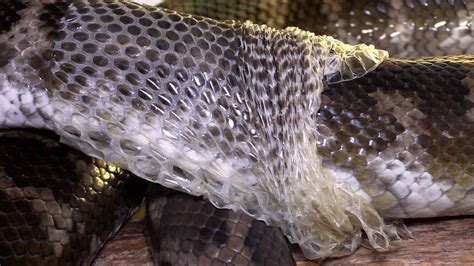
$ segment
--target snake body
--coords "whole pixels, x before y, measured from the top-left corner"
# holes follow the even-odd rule
[[[4,265],[41,265],[90,264],[106,241],[110,239],[138,206],[146,189],[146,183],[124,171],[72,149],[68,149],[58,142],[58,137],[50,132],[40,132],[39,131],[1,131],[0,146],[1,151],[0,160],[0,228],[1,232],[0,249],[0,262]]]
[[[399,0],[391,1],[359,1],[327,0],[315,1],[309,0],[287,1],[274,1],[270,0],[256,1],[245,1],[241,0],[221,1],[182,0],[180,1],[165,1],[161,6],[183,12],[205,16],[221,20],[234,19],[243,21],[250,20],[258,24],[265,24],[277,28],[283,28],[289,26],[295,26],[322,35],[326,34],[350,44],[367,43],[373,44],[377,47],[388,51],[391,57],[408,57],[458,55],[469,55],[474,53],[473,46],[474,38],[472,34],[472,19],[474,7],[470,1],[421,1],[413,0],[403,1]]]
[[[474,57],[466,56],[413,59],[384,59],[386,53],[364,45],[350,46],[331,38],[292,28],[279,30],[246,22],[224,22],[126,2],[93,0],[65,2],[55,1],[2,2],[4,13],[0,38],[1,126],[6,127],[34,127],[54,130],[64,142],[86,153],[128,169],[140,177],[196,195],[203,195],[216,206],[232,208],[281,228],[290,241],[299,243],[309,258],[341,254],[358,246],[363,229],[374,247],[384,249],[389,243],[386,227],[379,215],[398,218],[469,214],[474,210],[472,196],[471,117]],[[428,35],[417,35],[418,24],[392,26],[394,9],[405,5],[381,1],[361,12],[369,17],[384,17],[376,27],[358,13],[346,13],[349,24],[370,26],[371,30],[346,36],[337,30],[334,35],[352,42],[371,40],[400,44],[393,49],[401,55],[413,55],[420,51],[441,53],[458,40],[458,53],[472,53],[471,5],[461,2],[437,1],[438,6],[447,12],[437,14],[445,24],[430,20],[422,26],[455,29],[447,34],[440,34],[437,43],[423,43],[431,31],[418,29]],[[317,8],[303,15],[299,10],[312,5],[304,1],[263,5],[248,3],[254,12],[237,12],[237,17],[218,10],[231,11],[244,7],[239,0],[228,6],[216,1],[217,19],[243,19],[254,13],[256,22],[266,21],[274,27],[297,26],[325,34],[333,26],[318,19],[334,20],[329,7],[354,8],[337,2],[331,6],[322,1],[320,10],[328,16],[310,16]],[[167,4],[169,8],[211,16],[212,10],[198,9],[206,4],[189,0],[188,4]],[[214,243],[197,249],[209,256],[235,258],[240,256],[212,250],[225,242],[217,236]],[[254,247],[249,229],[249,242],[240,243],[238,247],[254,248],[240,261],[246,261],[265,252]],[[179,240],[180,247],[157,261],[179,263],[175,255],[185,248],[185,240]],[[165,208],[158,202],[150,205],[150,216]],[[283,260],[291,262],[288,250],[277,245]],[[412,34],[422,41],[420,45],[412,45],[406,40]],[[456,10],[456,17],[452,15],[446,5]],[[411,1],[407,10],[415,8],[417,4]],[[186,262],[197,260],[195,255]]]
[[[389,52],[391,56],[406,57],[444,55],[465,55],[419,59],[386,59],[377,69],[361,79],[329,85],[323,94],[323,103],[318,115],[319,138],[318,149],[327,165],[356,190],[370,191],[363,196],[372,199],[385,217],[428,217],[461,213],[468,214],[472,212],[470,194],[471,186],[460,185],[471,182],[470,147],[464,152],[462,147],[471,146],[468,142],[472,135],[470,117],[471,101],[470,90],[474,81],[472,56],[474,40],[471,22],[474,10],[474,5],[460,1],[451,2],[381,1],[370,3],[363,1],[352,2],[342,1],[297,1],[284,4],[272,1],[255,2],[235,1],[195,1],[166,1],[163,6],[175,10],[223,19],[247,19],[279,28],[296,25],[301,28],[320,34],[329,34],[348,43],[373,43]],[[429,210],[435,199],[443,202],[443,210]],[[452,199],[442,198],[441,194],[448,191]],[[421,195],[409,192],[422,190]],[[422,185],[411,190],[410,185]],[[419,12],[421,8],[426,8],[426,12]]]

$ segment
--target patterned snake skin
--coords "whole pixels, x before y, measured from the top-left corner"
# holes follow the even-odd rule
[[[474,10],[474,5],[471,1],[417,0],[396,0],[390,1],[380,0],[372,1],[318,0],[277,1],[271,0],[254,1],[236,0],[223,1],[217,0],[206,1],[200,0],[180,0],[176,1],[165,1],[162,6],[175,10],[224,20],[229,19],[248,20],[278,28],[289,26],[296,26],[320,34],[328,34],[349,44],[372,43],[377,47],[389,51],[390,55],[396,57],[409,57],[474,54],[474,38],[472,32],[472,18]]]
[[[146,179],[193,194],[203,195],[216,206],[233,208],[281,228],[291,242],[298,242],[309,258],[341,254],[358,246],[363,229],[374,247],[382,249],[388,245],[387,229],[377,212],[386,217],[420,217],[467,214],[474,211],[471,135],[471,116],[474,60],[472,56],[429,58],[418,60],[387,59],[379,65],[385,54],[368,46],[347,46],[331,38],[318,36],[293,28],[278,31],[246,22],[222,22],[124,2],[91,0],[68,3],[52,1],[1,1],[0,46],[0,124],[4,127],[34,127],[52,129],[61,136],[62,141],[90,155],[115,163]],[[277,28],[296,25],[319,34],[328,32],[351,43],[363,41],[388,46],[401,56],[445,54],[448,49],[456,54],[472,54],[472,5],[463,2],[437,1],[425,19],[411,21],[393,14],[411,14],[428,2],[398,1],[345,5],[340,1],[322,2],[314,6],[306,1],[245,3],[237,2],[209,2],[189,1],[183,4],[166,4],[172,9],[224,19],[233,18],[265,22]],[[218,211],[206,220],[227,232],[241,233],[239,241],[223,240],[218,229],[212,234],[202,229],[197,242],[183,240],[168,231],[198,232],[180,225],[180,221],[191,220],[191,225],[203,220],[186,214],[180,219],[178,209],[164,205],[158,200],[149,204],[151,231],[162,236],[163,241],[153,243],[166,251],[154,258],[159,263],[189,263],[216,258],[221,262],[256,262],[277,263],[294,263],[283,240],[265,245],[281,237],[275,229],[261,245],[254,241],[268,229],[260,222],[245,229],[228,229],[240,225],[236,212]],[[195,199],[177,196],[175,206]],[[346,24],[356,29],[352,34],[338,29]],[[157,220],[157,210],[172,214]],[[177,257],[180,252],[188,250],[193,255]],[[5,253],[9,259],[17,259],[18,254]],[[228,251],[216,248],[224,243],[228,245]],[[276,256],[264,250],[279,251]],[[339,11],[345,16],[332,16]],[[227,220],[214,218],[225,215]],[[12,231],[9,223],[5,230]]]
[[[288,245],[281,231],[266,225],[262,222],[254,219],[242,212],[235,212],[225,209],[217,209],[208,202],[202,199],[160,187],[156,186],[148,192],[147,205],[149,234],[154,236],[151,240],[154,253],[153,254],[154,260],[157,265],[169,264],[174,265],[185,265],[198,264],[202,265],[221,264],[246,265],[252,264],[257,265],[294,265],[295,263]]]
[[[64,265],[72,262],[90,264],[102,246],[117,230],[139,204],[146,189],[146,183],[117,168],[59,144],[57,136],[49,132],[27,131],[1,131],[0,147],[0,264],[5,265]]]
[[[472,134],[469,111],[472,107],[470,91],[474,83],[473,56],[451,56],[445,57],[406,60],[388,59],[364,78],[330,85],[323,94],[322,106],[318,115],[319,138],[318,147],[325,164],[329,166],[357,190],[362,187],[385,217],[416,217],[457,214],[472,210],[470,195],[472,176],[471,145],[467,142]],[[378,1],[372,5],[364,1],[315,1],[314,8],[306,9],[313,1],[297,1],[286,3],[271,1],[195,1],[169,1],[162,4],[165,8],[221,19],[247,19],[279,28],[296,25],[301,28],[320,34],[330,34],[348,43],[376,43],[378,47],[388,50],[390,55],[399,57],[467,54],[474,54],[474,40],[472,20],[474,13],[474,4],[457,1],[420,2],[414,1]],[[440,199],[441,192],[450,191],[454,202],[442,207],[443,211],[422,209],[436,199]],[[419,197],[413,190],[419,191],[429,187],[434,183],[431,179],[439,180],[443,187],[430,187],[421,199],[411,200],[408,196]],[[411,183],[422,185],[418,188],[408,188]],[[426,12],[416,12],[424,6],[429,7]],[[422,18],[415,19],[415,13],[421,13]],[[350,25],[354,30],[346,29],[343,25]],[[417,201],[419,205],[412,205],[411,201]],[[371,26],[371,31],[363,30]],[[460,153],[465,145],[466,151]]]

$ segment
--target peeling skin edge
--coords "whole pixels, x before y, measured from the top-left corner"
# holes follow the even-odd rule
[[[158,154],[165,158],[175,166],[192,175],[192,179],[172,174],[160,180],[147,174],[153,172],[143,167],[121,164],[114,153],[104,154],[97,153],[98,148],[92,143],[80,143],[66,135],[62,137],[62,141],[76,147],[92,156],[102,158],[109,162],[114,162],[144,178],[171,188],[181,190],[194,195],[204,195],[217,207],[243,211],[268,224],[280,227],[292,243],[298,243],[307,258],[313,259],[344,255],[356,249],[360,244],[363,230],[367,234],[370,245],[377,250],[386,250],[392,238],[385,233],[390,227],[386,226],[382,218],[366,199],[352,191],[347,184],[337,183],[336,177],[325,168],[317,151],[315,142],[300,146],[301,151],[289,158],[289,162],[305,162],[299,170],[305,178],[298,183],[286,188],[286,193],[290,195],[282,211],[276,213],[263,207],[258,213],[251,213],[244,207],[250,204],[268,205],[268,198],[259,198],[257,187],[266,187],[258,177],[248,172],[244,175],[238,171],[248,167],[243,161],[216,158],[212,152],[202,149],[198,149],[178,143],[172,132],[166,132],[158,128],[140,126],[128,116],[127,123],[136,125],[134,131],[129,132],[131,142],[142,148],[144,154]],[[340,71],[340,82],[360,77],[377,67],[387,55],[384,51],[375,50],[373,46],[350,46],[330,38],[322,36],[320,41],[337,52],[329,55],[327,61],[331,63],[324,70],[325,76]],[[71,117],[75,111],[73,107],[57,102],[54,120],[60,125]],[[373,64],[363,66],[364,71],[355,75],[351,68],[360,67],[348,65],[346,59],[356,55],[357,59],[364,62],[368,61]],[[72,118],[73,125],[84,130],[84,120]],[[209,183],[216,182],[223,184],[219,190]],[[368,60],[360,59],[360,53],[366,53]],[[321,89],[315,102],[320,104]],[[315,132],[315,128],[309,127],[306,132]],[[234,194],[228,195],[231,187]],[[199,169],[205,169],[205,175]],[[299,206],[297,212],[293,207]],[[153,160],[148,168],[152,168]],[[92,149],[86,148],[92,144]]]
[[[118,146],[118,140],[123,140],[112,132],[109,138],[116,138],[114,144],[106,148],[86,135],[91,132],[108,133],[95,116],[86,116],[77,111],[76,106],[57,97],[53,97],[46,101],[41,101],[41,107],[51,111],[47,121],[61,137],[61,141],[80,150],[88,155],[99,158],[125,168],[146,179],[175,189],[179,189],[195,195],[203,195],[218,207],[244,211],[256,218],[264,221],[268,224],[280,227],[291,242],[300,244],[306,256],[311,259],[341,255],[354,250],[360,243],[362,230],[367,233],[370,244],[375,248],[381,250],[389,246],[389,238],[385,233],[385,225],[383,220],[367,201],[352,191],[348,185],[337,183],[335,177],[324,168],[317,150],[314,136],[316,131],[314,123],[309,117],[301,117],[302,121],[293,127],[302,130],[304,141],[289,143],[290,149],[289,156],[284,158],[291,167],[282,180],[272,176],[258,175],[251,171],[247,161],[231,158],[219,158],[210,150],[203,149],[197,145],[191,146],[178,140],[177,132],[165,131],[164,126],[168,121],[148,127],[140,122],[140,113],[127,110],[127,106],[113,106],[105,101],[103,105],[126,129],[127,141],[140,148],[137,156],[125,154]],[[317,86],[316,97],[312,98],[314,108],[318,109],[323,88],[323,77],[332,78],[329,82],[339,82],[359,77],[376,67],[387,54],[366,45],[350,46],[326,36],[315,36],[291,27],[285,31],[274,31],[248,23],[243,27],[256,27],[255,32],[263,32],[271,37],[275,34],[286,34],[292,38],[301,38],[313,53],[315,58],[309,59],[317,71],[311,77]],[[81,133],[80,137],[72,135],[64,129],[65,125],[76,127]],[[166,158],[166,169],[156,168],[158,157]],[[173,167],[180,168],[189,175],[184,176],[173,173]],[[158,172],[165,170],[168,175],[158,178]],[[25,93],[25,89],[15,92],[20,97]],[[11,124],[20,122],[8,122],[7,126],[11,128]],[[321,49],[311,50],[317,46]],[[22,128],[28,124],[21,123]]]
[[[131,171],[141,177],[174,189],[178,189],[194,195],[203,195],[217,207],[243,211],[268,224],[280,227],[290,242],[299,244],[307,258],[313,259],[344,255],[358,247],[361,240],[362,230],[367,234],[370,245],[377,250],[386,250],[392,238],[385,233],[388,228],[375,209],[363,198],[350,189],[347,184],[337,183],[336,177],[324,168],[316,148],[316,141],[309,136],[316,130],[313,123],[302,121],[306,126],[305,132],[309,132],[305,143],[298,144],[300,150],[287,159],[289,163],[299,164],[300,168],[296,170],[302,178],[290,179],[291,184],[283,189],[285,194],[276,202],[270,202],[268,196],[280,193],[279,188],[267,183],[273,181],[250,174],[252,172],[239,173],[239,169],[245,169],[249,166],[242,161],[217,158],[212,152],[202,149],[198,149],[178,143],[176,133],[140,125],[139,114],[116,114],[124,116],[123,120],[132,130],[128,132],[131,142],[140,147],[142,154],[159,155],[175,166],[190,174],[193,178],[175,174],[168,168],[168,176],[160,178],[153,177],[153,173],[161,169],[155,169],[153,160],[147,161],[141,166],[127,165],[127,160],[115,151],[103,154],[94,143],[75,139],[63,133],[63,141],[95,157],[103,158]],[[359,77],[376,68],[388,54],[365,45],[351,46],[322,35],[319,40],[329,52],[326,60],[328,64],[324,70],[324,77],[339,72],[339,82]],[[87,118],[74,118],[74,106],[52,101],[55,108],[54,119],[57,125],[67,124],[74,120],[74,125],[84,131],[99,130],[95,128],[85,128]],[[318,109],[323,88],[322,80],[316,81],[321,82],[315,103]],[[363,71],[356,73],[351,70],[362,66]],[[257,206],[257,212],[251,212],[248,208]],[[358,62],[362,65],[351,65],[346,62]],[[355,56],[358,60],[346,60]]]

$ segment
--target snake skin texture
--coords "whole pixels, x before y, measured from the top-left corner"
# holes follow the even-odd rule
[[[326,36],[319,36],[293,28],[278,30],[249,23],[226,23],[121,1],[91,1],[56,3],[29,1],[26,8],[18,11],[22,17],[3,37],[3,44],[15,50],[3,71],[2,123],[6,127],[44,127],[55,131],[63,142],[84,152],[130,170],[140,177],[197,195],[203,195],[216,206],[243,210],[254,217],[280,227],[292,242],[298,242],[315,257],[334,249],[333,238],[345,243],[348,235],[357,235],[363,228],[371,236],[380,231],[383,236],[383,222],[374,209],[364,201],[357,200],[345,189],[334,185],[335,179],[324,170],[317,152],[314,120],[324,80],[333,82],[356,78],[375,68],[387,54],[366,45],[349,46]],[[338,201],[336,209],[321,197]],[[332,227],[335,236],[319,236]],[[345,213],[349,206],[358,211]],[[343,222],[334,223],[334,215]]]
[[[118,229],[140,203],[146,187],[146,182],[132,177],[123,170],[106,164],[102,161],[92,158],[58,143],[58,137],[50,132],[26,131],[1,131],[0,148],[0,265],[89,265],[106,240],[113,236]]]
[[[462,56],[412,60],[388,59],[378,68],[361,79],[329,85],[323,94],[323,104],[318,114],[319,139],[318,148],[326,165],[333,169],[343,182],[349,184],[372,203],[386,217],[425,217],[473,213],[471,154],[472,123],[471,119],[472,97],[470,91],[474,83],[473,56]],[[161,6],[185,12],[222,19],[252,20],[279,28],[287,26],[296,26],[322,34],[329,34],[349,43],[365,42],[373,43],[397,56],[412,56],[456,54],[474,54],[472,19],[474,4],[465,1],[319,1],[311,5],[312,1],[221,1],[180,0],[164,2]],[[425,8],[428,12],[417,12]]]
[[[159,5],[178,11],[215,18],[220,20],[235,19],[243,21],[250,20],[258,24],[265,24],[277,28],[283,28],[289,26],[295,26],[322,35],[327,34],[350,44],[367,43],[374,44],[378,48],[387,50],[391,56],[410,57],[474,54],[474,25],[471,21],[474,17],[474,2],[466,0],[350,0],[323,0],[319,1],[309,0],[284,1],[264,0],[260,1],[250,0],[179,0],[165,2]]]
[[[378,68],[361,79],[331,85],[323,94],[323,103],[318,116],[319,138],[318,149],[326,165],[336,171],[341,179],[368,198],[384,217],[428,217],[466,214],[474,214],[474,195],[473,154],[474,125],[473,120],[474,56],[410,59],[387,59]]]
[[[147,217],[150,235],[156,236],[152,239],[152,245],[156,251],[154,255],[154,262],[158,265],[182,265],[197,264],[202,265],[221,264],[244,265],[295,265],[290,248],[279,229],[267,226],[261,221],[256,220],[243,213],[225,209],[217,209],[206,200],[170,190],[165,190],[161,187],[155,185],[148,193]]]
[[[7,23],[0,38],[0,83],[0,124],[4,127],[34,127],[52,129],[61,136],[62,141],[86,153],[126,168],[143,178],[193,194],[203,195],[218,207],[232,207],[281,228],[291,242],[298,242],[309,259],[342,254],[357,247],[363,230],[375,248],[384,249],[389,243],[384,224],[375,209],[388,217],[411,217],[460,214],[472,212],[470,180],[469,146],[462,146],[462,140],[470,137],[470,89],[472,85],[472,57],[401,60],[387,59],[371,74],[386,54],[367,45],[349,46],[329,37],[319,36],[294,28],[279,30],[246,22],[221,22],[168,10],[111,0],[84,1],[28,1],[16,4],[6,1]],[[245,10],[238,14],[239,20],[246,14],[256,14],[257,21],[267,19],[277,27],[289,25],[320,25],[323,32],[336,29],[335,35],[354,43],[363,40],[402,43],[393,50],[403,56],[426,52],[443,54],[454,38],[442,33],[436,36],[436,41],[418,45],[403,40],[414,37],[425,40],[432,32],[443,32],[443,27],[452,28],[460,50],[453,53],[469,53],[472,41],[469,3],[436,1],[433,5],[436,19],[423,22],[429,30],[412,31],[422,25],[396,19],[393,14],[422,7],[414,2],[384,2],[346,5],[321,3],[322,16],[300,13],[302,5],[312,6],[303,1],[293,4],[281,1],[267,9],[270,15],[265,16],[262,8],[249,4],[248,10],[223,6],[223,10]],[[355,32],[344,35],[326,21],[336,21],[354,26]],[[356,10],[336,19],[332,14],[347,7]],[[372,25],[374,13],[379,18],[377,26]],[[447,145],[448,157],[439,145]],[[370,25],[371,33],[359,29]],[[348,92],[341,96],[339,90]]]

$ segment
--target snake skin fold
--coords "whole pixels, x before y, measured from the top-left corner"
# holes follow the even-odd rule
[[[471,120],[472,56],[414,59],[384,59],[387,53],[365,45],[349,46],[330,37],[320,36],[291,27],[280,30],[241,21],[219,21],[169,10],[114,0],[64,1],[18,1],[2,1],[0,38],[0,126],[5,127],[33,127],[51,129],[61,136],[61,141],[86,153],[130,170],[142,178],[196,195],[202,195],[216,206],[232,208],[281,228],[290,241],[299,243],[308,258],[316,258],[344,254],[356,248],[364,231],[371,245],[378,249],[385,249],[391,240],[380,214],[386,217],[421,217],[472,213],[473,208],[470,152]],[[456,44],[455,54],[472,52],[472,4],[460,1],[438,1],[428,4],[424,1],[330,2],[323,1],[314,5],[307,1],[243,2],[210,2],[189,1],[163,4],[170,8],[223,19],[253,19],[276,27],[295,26],[321,33],[330,33],[351,43],[367,41],[384,45],[402,56],[446,53],[448,48]],[[280,240],[272,250],[282,250],[282,256],[267,256],[253,240],[243,246],[252,250],[233,249],[233,255],[215,250],[215,244],[199,242],[187,262],[200,258],[231,262],[230,256],[239,262],[282,260],[294,264]],[[154,259],[159,262],[176,262],[176,253],[189,248],[183,239],[176,238],[159,229],[181,214],[161,205],[150,202],[151,231],[164,237],[154,245],[169,247]],[[424,19],[409,21],[399,13],[410,15],[423,6],[428,11]],[[179,205],[187,201],[191,206],[195,199],[169,195]],[[214,211],[220,215],[228,215],[227,225],[238,215],[229,211]],[[266,230],[261,222],[252,222],[251,228]],[[271,239],[280,239],[279,230],[271,230]],[[346,25],[355,30],[345,32],[339,28]],[[245,233],[252,240],[252,229]],[[160,210],[174,214],[162,216]],[[199,223],[201,219],[190,219],[191,223]]]

